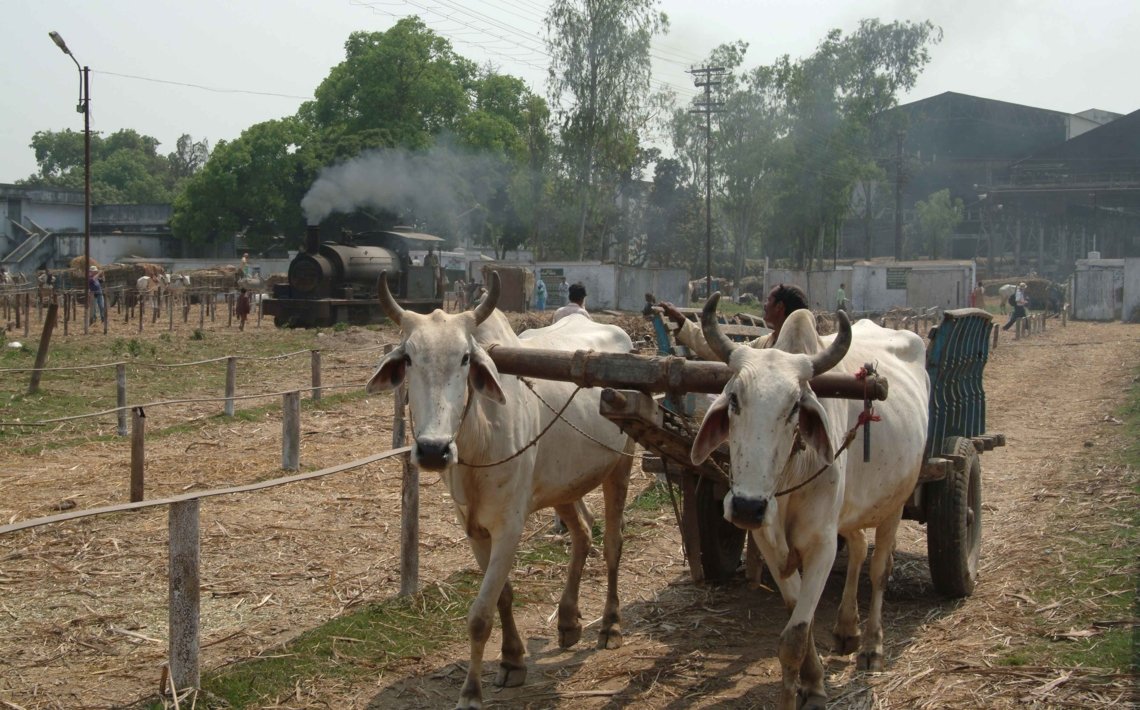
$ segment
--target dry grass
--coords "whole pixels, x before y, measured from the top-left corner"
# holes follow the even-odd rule
[[[1126,668],[1091,668],[1079,662],[1047,660],[1105,630],[1086,620],[1131,624],[1131,619],[1097,615],[1109,600],[1072,583],[1085,570],[1069,551],[1117,530],[1120,546],[1135,546],[1134,529],[1113,510],[1134,505],[1135,472],[1117,466],[1124,433],[1111,419],[1129,387],[1140,351],[1138,326],[1075,324],[1015,343],[1004,340],[987,372],[990,430],[1006,433],[1009,446],[983,456],[985,521],[981,580],[974,596],[958,603],[934,598],[926,569],[924,532],[915,524],[905,524],[885,612],[888,670],[879,674],[856,673],[848,656],[825,656],[829,690],[836,708],[1126,707],[1133,684]],[[558,650],[552,617],[563,579],[559,566],[535,561],[515,569],[516,593],[526,599],[517,616],[529,653],[530,678],[522,688],[497,691],[487,682],[488,707],[750,708],[771,706],[779,685],[775,646],[785,615],[773,591],[738,582],[720,587],[695,586],[688,581],[676,525],[667,507],[632,511],[621,579],[627,644],[617,651],[593,651],[588,631],[578,649]],[[86,520],[0,538],[0,705],[28,708],[106,708],[147,696],[158,690],[166,638],[166,517],[160,510]],[[393,596],[398,589],[399,474],[395,461],[304,484],[205,502],[201,508],[203,668],[218,669],[258,654],[279,652],[283,642],[340,614]],[[195,424],[177,428],[172,416],[167,434],[148,442],[148,497],[275,477],[280,460],[279,425],[272,411],[230,421],[214,417],[221,405],[188,412]],[[25,451],[0,462],[0,516],[6,520],[47,514],[66,500],[85,508],[125,499],[129,442],[109,436],[111,422],[98,435],[64,448]],[[463,641],[360,682],[325,677],[297,678],[296,693],[259,704],[264,707],[438,707],[457,698],[467,647]],[[302,412],[302,466],[315,469],[389,447],[392,401],[386,397],[346,401]],[[422,478],[420,578],[430,585],[474,564],[435,475]],[[582,585],[584,623],[594,622],[602,607],[604,565],[592,556]],[[819,607],[818,640],[827,647],[841,585],[837,571]],[[393,334],[355,330],[325,335],[323,347],[360,347]],[[345,355],[343,377],[362,380],[374,355]],[[530,521],[531,542],[548,544],[545,515]],[[279,388],[289,373],[269,375],[260,385]],[[637,471],[632,494],[653,480]],[[493,674],[495,651],[484,670]]]

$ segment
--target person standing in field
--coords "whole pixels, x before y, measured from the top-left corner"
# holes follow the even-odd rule
[[[240,290],[235,309],[235,313],[239,321],[239,331],[244,331],[246,321],[251,311],[251,307],[250,298],[247,289],[243,287]]]

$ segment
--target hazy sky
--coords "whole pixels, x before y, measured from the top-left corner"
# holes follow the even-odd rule
[[[0,0],[4,29],[0,51],[0,182],[12,182],[36,171],[30,140],[35,130],[83,130],[83,115],[75,111],[80,83],[75,65],[49,40],[48,31],[59,31],[80,63],[91,67],[92,128],[105,134],[128,127],[161,140],[160,152],[170,153],[183,132],[211,143],[233,139],[253,123],[291,115],[343,56],[343,44],[352,30],[384,31],[403,15],[419,15],[433,30],[450,39],[458,54],[524,78],[538,94],[545,95],[546,67],[542,23],[548,0],[186,0]],[[1140,13],[1134,0],[819,0],[663,0],[661,7],[670,17],[671,31],[655,43],[655,82],[671,86],[685,99],[695,93],[687,70],[720,43],[741,39],[750,43],[747,66],[771,63],[778,55],[807,56],[829,28],[854,29],[860,18],[931,20],[945,32],[916,88],[903,102],[953,91],[1068,112],[1097,108],[1126,113],[1140,108],[1140,81],[1131,73],[1140,67]]]

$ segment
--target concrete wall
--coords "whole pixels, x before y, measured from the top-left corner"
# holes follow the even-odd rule
[[[1122,320],[1129,322],[1140,322],[1140,258],[1126,258],[1124,262],[1123,279],[1123,297]]]
[[[1073,280],[1072,299],[1073,317],[1082,320],[1110,321],[1120,319],[1124,316],[1123,309],[1124,273],[1125,263],[1123,259],[1077,259]]]
[[[863,263],[841,267],[837,270],[808,272],[770,268],[765,278],[765,293],[778,283],[792,283],[805,289],[812,309],[830,311],[836,308],[835,300],[840,283],[844,283],[850,309],[856,312],[883,312],[895,307],[926,308],[937,306],[947,309],[967,307],[969,290],[977,279],[973,261],[941,261],[935,262]]]
[[[646,293],[653,294],[655,302],[664,300],[674,303],[684,303],[688,287],[689,271],[681,269],[645,268],[625,266],[617,267],[617,292],[616,309],[626,311],[640,311],[644,306]]]

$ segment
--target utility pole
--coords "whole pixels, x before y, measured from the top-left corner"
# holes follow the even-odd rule
[[[720,102],[713,102],[711,98],[711,91],[713,86],[719,86],[722,82],[718,80],[726,72],[723,67],[690,68],[689,73],[693,74],[695,86],[704,88],[704,102],[696,102],[691,112],[704,114],[706,121],[706,257],[706,296],[710,298],[712,294],[711,279],[711,175],[712,160],[711,139],[711,114],[724,105]]]
[[[894,256],[897,262],[902,260],[902,226],[903,222],[902,203],[902,192],[903,174],[902,170],[903,152],[903,140],[904,132],[899,129],[896,133],[897,142],[896,157],[895,215]]]

